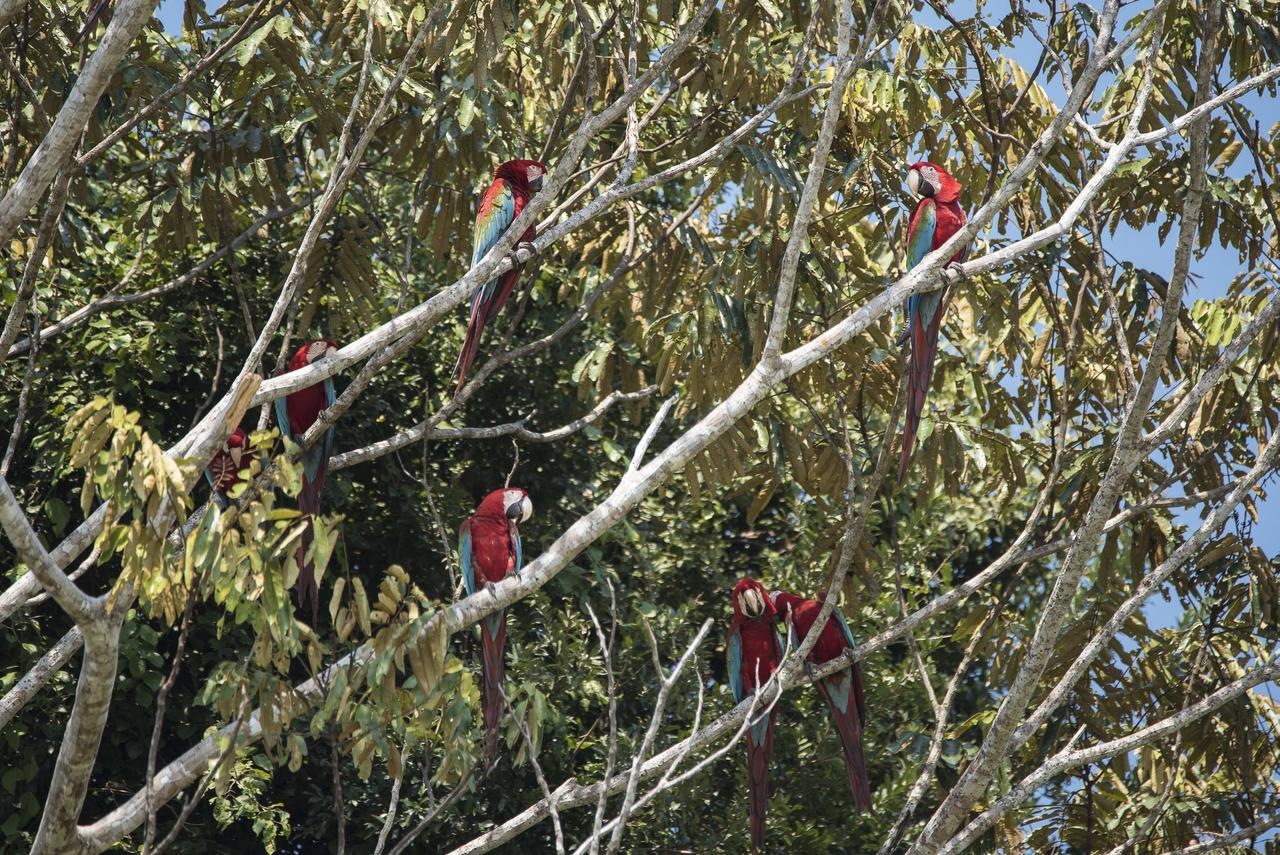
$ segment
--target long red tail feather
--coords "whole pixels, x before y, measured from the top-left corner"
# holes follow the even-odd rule
[[[314,566],[306,557],[313,541],[313,534],[311,518],[320,511],[320,498],[327,472],[327,458],[316,469],[316,478],[309,478],[304,474],[302,486],[298,499],[299,510],[306,518],[306,525],[301,536],[297,554],[299,570],[297,589],[300,606],[304,607],[310,602],[312,627],[318,622],[319,595]]]
[[[905,422],[902,438],[902,446],[898,479],[900,483],[904,480],[914,448],[915,440],[924,406],[929,389],[935,361],[941,321],[945,310],[944,301],[940,298],[933,317],[927,324],[913,323],[910,330],[911,344]]]
[[[772,748],[772,741],[777,709],[775,708],[770,715],[763,743],[755,743],[752,731],[747,733],[749,806],[752,852],[759,852],[764,843],[766,827],[766,816],[769,793],[768,788],[768,766]]]
[[[485,731],[485,759],[490,761],[497,756],[499,741],[499,727],[502,717],[503,704],[502,687],[505,671],[504,650],[505,646],[506,624],[505,613],[499,613],[496,636],[491,634],[487,619],[481,622],[482,652],[482,672],[483,676],[482,691],[483,715]]]
[[[846,682],[828,678],[820,681],[818,685],[829,705],[843,749],[843,757],[849,784],[853,796],[855,808],[860,811],[871,811],[871,796],[869,779],[866,768],[862,744],[863,723],[852,681]],[[843,713],[832,695],[835,690],[847,692]]]
[[[499,281],[495,292],[488,301],[474,307],[469,318],[466,335],[462,349],[455,367],[456,382],[455,393],[464,386],[471,367],[477,354],[484,329],[496,316],[518,282],[520,271],[519,266],[503,274]]]

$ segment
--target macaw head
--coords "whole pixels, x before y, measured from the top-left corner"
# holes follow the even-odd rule
[[[495,490],[488,494],[481,502],[477,509],[477,514],[488,516],[501,517],[516,523],[527,521],[532,516],[532,505],[526,489],[509,487],[503,489]]]
[[[962,185],[941,167],[927,161],[921,161],[909,166],[907,177],[908,187],[912,194],[922,198],[933,197],[937,202],[948,203],[957,201]]]
[[[289,370],[297,370],[333,356],[337,352],[338,346],[337,341],[326,339],[312,340],[304,344],[296,351],[289,363]]]
[[[495,173],[495,178],[503,178],[519,185],[527,186],[534,194],[541,190],[544,178],[548,171],[547,167],[540,161],[518,159],[506,162],[499,166]]]
[[[237,427],[231,435],[224,443],[221,449],[232,461],[234,465],[239,468],[243,454],[248,445],[248,438],[246,433],[241,428]]]
[[[771,597],[778,611],[779,615],[786,619],[804,602],[804,598],[787,591],[780,590],[772,592]]]
[[[748,620],[760,620],[771,622],[777,615],[777,609],[766,588],[754,578],[746,577],[734,584],[732,591],[732,597],[735,621]]]

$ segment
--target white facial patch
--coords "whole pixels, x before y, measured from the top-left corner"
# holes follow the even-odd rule
[[[520,522],[528,521],[532,514],[532,507],[531,502],[525,494],[518,490],[505,490],[503,497],[504,512],[522,502],[521,509]]]

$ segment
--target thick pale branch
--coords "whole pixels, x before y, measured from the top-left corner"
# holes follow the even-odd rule
[[[11,688],[0,701],[0,730],[6,728],[11,720],[32,699],[54,674],[62,668],[81,647],[83,638],[79,627],[73,627],[20,679]]]
[[[63,737],[37,835],[31,850],[32,855],[59,854],[83,851],[76,823],[83,805],[110,706],[116,675],[121,614],[85,626],[85,649],[73,708]]]
[[[80,590],[67,576],[42,545],[6,480],[0,477],[0,523],[15,550],[38,581],[59,605],[82,629],[103,615],[102,603]]]

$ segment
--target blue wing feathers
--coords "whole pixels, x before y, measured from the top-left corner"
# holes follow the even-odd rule
[[[848,705],[851,693],[851,675],[849,670],[843,670],[828,678],[829,691],[832,702],[842,714],[848,714]]]
[[[292,432],[286,404],[287,396],[278,398],[274,401],[274,405],[277,422],[279,428],[282,436],[294,439]]]
[[[936,228],[936,207],[932,199],[924,199],[920,204],[919,214],[914,218],[914,229],[908,234],[907,249],[907,263],[908,269],[917,266],[932,249]]]
[[[462,524],[459,535],[459,557],[465,589],[468,595],[475,593],[476,589],[475,571],[472,561],[472,543],[469,519]]]
[[[837,621],[847,643],[851,647],[855,647],[856,645],[853,635],[848,625],[840,611],[837,609],[833,611],[833,616]]]
[[[472,265],[479,261],[500,238],[515,219],[515,196],[508,184],[502,180],[500,189],[492,199],[493,206],[491,215],[484,221],[478,219],[475,227]]]
[[[727,668],[730,685],[736,702],[741,702],[745,696],[745,690],[742,678],[742,667],[741,640],[739,632],[735,629],[731,629],[728,640],[727,651]]]
[[[515,219],[515,196],[508,184],[502,180],[500,189],[493,198],[490,216],[486,220],[478,219],[475,226],[473,256],[472,261],[473,266],[496,244]],[[487,281],[473,296],[471,307],[472,314],[492,297],[497,282],[497,278]]]

